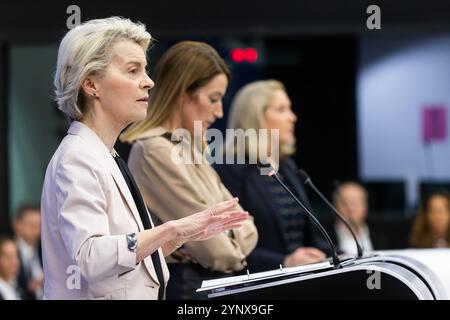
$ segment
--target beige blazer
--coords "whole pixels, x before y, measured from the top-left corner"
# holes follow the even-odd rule
[[[158,223],[181,218],[210,207],[219,202],[231,199],[232,196],[223,184],[215,171],[208,163],[202,164],[176,164],[171,157],[172,150],[177,143],[170,140],[170,133],[161,127],[149,130],[144,134],[133,144],[130,154],[128,163],[150,211]],[[208,240],[199,242],[192,242],[185,244],[188,254],[204,267],[216,271],[228,272],[242,270],[246,265],[246,256],[253,250],[256,245],[258,237],[257,230],[251,218],[243,223],[241,227],[228,234],[222,233]],[[168,262],[176,262],[174,256],[168,257]]]
[[[115,161],[107,148],[97,135],[81,122],[73,121],[70,126],[68,134],[63,140],[50,161],[46,172],[41,201],[42,219],[42,249],[45,280],[43,296],[47,299],[157,299],[159,285],[165,285],[170,275],[160,248],[159,251],[165,283],[159,284],[150,256],[136,265],[136,254],[128,250],[126,234],[143,231],[143,227],[138,211],[128,187]]]

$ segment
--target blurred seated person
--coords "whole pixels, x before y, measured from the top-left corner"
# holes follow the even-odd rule
[[[17,247],[13,239],[7,238],[0,238],[0,300],[21,300],[21,297],[19,289],[17,286],[17,277],[19,273],[20,264]]]
[[[438,191],[430,194],[425,198],[420,207],[419,213],[416,216],[413,225],[410,237],[410,246],[417,248],[446,248],[450,247],[450,196],[448,191]]]
[[[42,258],[40,250],[40,226],[41,222],[40,209],[39,207],[23,205],[19,210],[13,222],[13,228],[15,233],[17,248],[18,248],[21,265],[18,283],[25,299],[35,300],[42,298],[43,288],[43,281],[44,283],[42,264]]]
[[[364,187],[358,183],[353,181],[347,181],[339,185],[333,195],[333,201],[335,206],[352,227],[361,245],[365,251],[370,251],[374,250],[385,249],[385,244],[384,237],[370,233],[368,224],[366,222],[368,211],[368,194]],[[353,238],[350,232],[344,224],[336,219],[334,227],[334,238],[337,242],[339,248],[344,254],[357,255],[357,249]]]
[[[305,190],[297,174],[298,169],[294,161],[291,157],[295,150],[294,130],[297,117],[291,109],[291,103],[284,86],[281,82],[274,80],[267,80],[249,83],[238,91],[232,102],[228,123],[228,129],[242,129],[246,132],[253,130],[258,130],[255,136],[248,135],[248,144],[241,146],[235,139],[229,140],[227,134],[226,150],[223,164],[216,164],[215,168],[225,185],[233,195],[239,197],[241,205],[253,215],[255,224],[258,230],[259,238],[256,248],[247,258],[248,268],[251,272],[270,270],[281,266],[289,267],[322,261],[326,258],[326,254],[321,250],[326,250],[327,246],[321,239],[319,232],[296,202],[291,197],[273,178],[267,175],[262,175],[260,169],[251,159],[256,158],[266,151],[267,159],[278,172],[281,179],[306,206],[311,209]],[[225,161],[230,156],[234,157],[240,154],[244,154],[245,161]],[[274,129],[278,129],[279,140],[271,142],[274,136],[268,134]],[[267,129],[268,136],[258,129]],[[276,149],[278,143],[280,149]]]

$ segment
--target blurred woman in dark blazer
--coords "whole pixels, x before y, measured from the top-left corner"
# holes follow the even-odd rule
[[[311,209],[304,189],[297,175],[297,168],[295,162],[289,157],[295,152],[295,143],[294,130],[297,119],[291,108],[291,102],[282,83],[275,80],[251,82],[239,90],[233,100],[228,121],[228,129],[242,129],[246,131],[250,129],[266,129],[268,134],[263,134],[249,135],[249,142],[243,147],[234,140],[227,140],[226,157],[244,152],[246,160],[244,164],[236,163],[237,159],[231,164],[216,164],[215,168],[223,181],[232,194],[239,197],[241,205],[253,215],[255,224],[259,233],[259,240],[256,248],[247,258],[249,271],[259,271],[277,268],[282,265],[287,267],[316,262],[325,259],[325,254],[321,249],[325,247],[314,227],[303,211],[276,181],[271,177],[261,174],[260,170],[255,164],[251,164],[251,158],[259,158],[261,154],[265,154],[282,179],[305,205]],[[278,139],[274,142],[275,135],[269,135],[278,128]],[[280,149],[275,150],[278,144]]]

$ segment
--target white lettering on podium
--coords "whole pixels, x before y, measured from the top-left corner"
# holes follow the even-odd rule
[[[368,278],[366,282],[367,287],[370,291],[371,290],[377,289],[377,290],[381,289],[381,273],[378,271],[371,270],[367,270],[367,274],[371,274]]]

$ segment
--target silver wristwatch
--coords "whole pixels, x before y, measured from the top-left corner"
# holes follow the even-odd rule
[[[137,238],[136,233],[131,233],[126,235],[128,250],[132,252],[136,253],[137,249]]]

